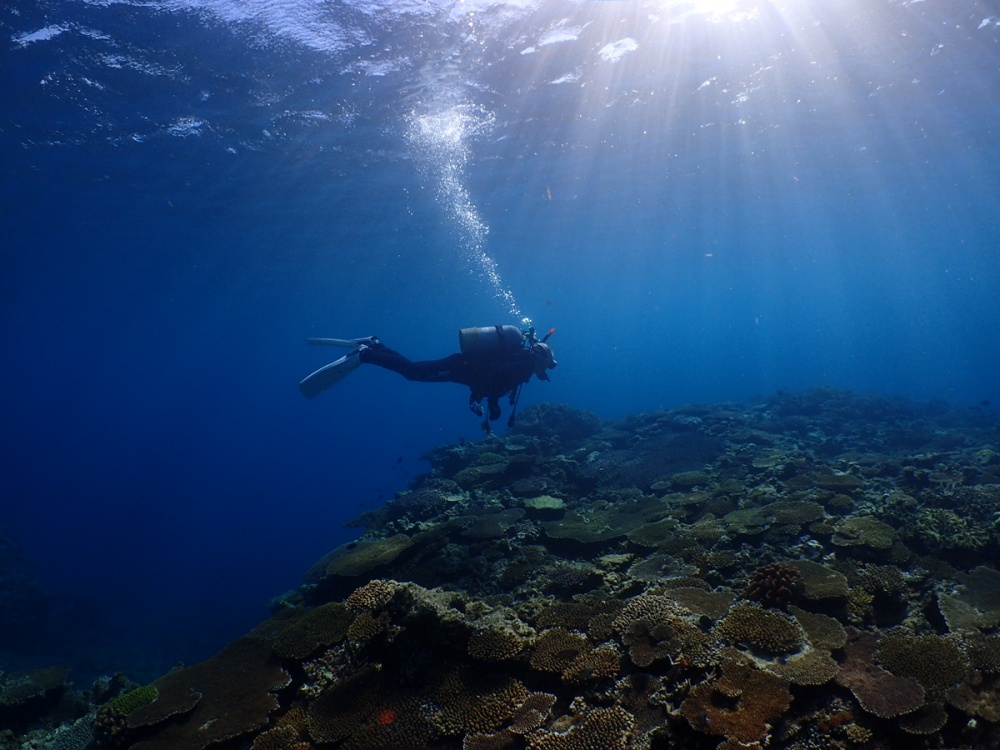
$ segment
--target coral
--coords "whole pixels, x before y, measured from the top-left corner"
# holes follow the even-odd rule
[[[807,600],[815,600],[838,599],[847,597],[849,588],[846,576],[821,564],[806,560],[798,560],[787,563],[801,572],[801,584],[803,595]]]
[[[575,723],[565,732],[545,730],[541,729],[527,735],[529,750],[626,750],[628,737],[633,727],[633,717],[619,706],[603,709],[594,709],[586,713],[580,721]]]
[[[802,654],[796,655],[781,663],[767,666],[770,671],[794,684],[806,686],[817,686],[825,684],[835,677],[840,667],[827,650],[811,650]]]
[[[633,564],[628,571],[628,575],[633,579],[649,583],[662,581],[666,579],[694,575],[698,570],[693,566],[686,564],[670,555],[661,553],[652,555]]]
[[[474,733],[494,732],[513,719],[518,709],[529,698],[529,691],[519,680],[500,674],[477,672],[467,669],[451,670],[434,683],[428,695],[439,710],[430,718],[435,728],[446,736]]]
[[[796,651],[801,647],[803,632],[795,621],[772,610],[765,610],[757,605],[741,604],[733,607],[725,618],[719,622],[713,632],[732,644],[744,644],[757,651],[769,654],[784,654]]]
[[[812,613],[791,605],[789,610],[805,631],[810,644],[815,648],[830,651],[842,648],[847,641],[847,633],[843,625],[835,618],[819,613]]]
[[[836,524],[834,534],[831,540],[834,545],[845,547],[865,547],[875,550],[887,550],[891,548],[896,540],[895,530],[890,526],[871,516],[852,516],[843,519]]]
[[[815,502],[802,500],[780,500],[766,505],[761,509],[773,517],[776,523],[798,526],[818,521],[824,517],[825,513],[823,506]]]
[[[948,638],[936,635],[890,634],[880,639],[875,657],[879,665],[893,674],[914,679],[921,684],[929,695],[936,695],[962,680],[968,667],[966,658],[956,643]]]
[[[981,550],[987,545],[990,539],[989,529],[976,523],[972,520],[961,516],[949,509],[941,508],[922,508],[913,520],[914,533],[930,550],[939,551],[956,549],[969,550]]]
[[[713,621],[719,619],[725,615],[733,600],[733,595],[727,591],[719,591],[713,592],[694,587],[683,587],[679,588],[672,588],[665,594],[695,614],[706,617]]]
[[[388,614],[384,612],[376,615],[369,611],[359,612],[350,624],[345,634],[349,640],[359,642],[370,641],[386,630],[390,619]]]
[[[981,675],[975,673],[968,675],[964,682],[950,689],[947,693],[947,702],[952,706],[970,716],[976,716],[991,722],[1000,722],[1000,678],[994,677],[987,679]]]
[[[943,705],[935,703],[929,703],[917,710],[900,718],[899,723],[900,728],[910,734],[922,736],[926,736],[934,734],[944,727],[948,719],[948,714]]]
[[[938,598],[939,609],[951,631],[980,629],[988,630],[1000,624],[1000,572],[990,566],[978,566],[970,574],[959,574],[955,576],[963,586],[959,593],[939,593]]]
[[[40,697],[48,693],[63,690],[65,686],[65,681],[70,669],[66,667],[47,667],[24,674],[6,677],[0,684],[0,707],[7,708],[21,705],[32,699]]]
[[[773,726],[789,708],[792,698],[787,681],[758,668],[748,661],[730,655],[722,660],[721,677],[698,684],[690,692],[681,707],[681,712],[693,729],[743,743],[763,742]]]
[[[575,657],[572,661],[563,671],[561,676],[564,683],[573,684],[583,684],[587,682],[617,678],[621,670],[621,658],[618,652],[608,647],[600,647],[592,651],[581,653]]]
[[[349,608],[357,612],[380,609],[388,604],[399,589],[399,584],[391,580],[374,579],[353,591],[346,599],[346,603]]]
[[[458,520],[464,525],[461,536],[467,539],[478,540],[486,540],[502,538],[506,532],[525,516],[525,511],[520,508],[508,508],[501,510],[481,513],[476,515],[465,516]]]
[[[857,570],[855,575],[858,585],[877,598],[887,599],[894,598],[906,593],[909,588],[899,567],[892,565],[886,565],[866,564]]]
[[[849,639],[844,648],[845,659],[834,679],[837,683],[849,689],[865,711],[879,718],[894,718],[914,711],[924,704],[925,691],[917,680],[895,675],[881,668],[874,663],[877,641],[874,634],[851,629],[849,633]]]
[[[964,638],[965,650],[973,669],[989,674],[1000,674],[1000,635],[985,636],[978,634],[969,634]]]
[[[326,563],[324,571],[326,576],[339,576],[354,577],[367,574],[374,570],[388,565],[394,561],[405,551],[413,545],[413,540],[405,534],[396,534],[387,538],[375,538],[344,544],[322,561]]]
[[[95,716],[93,726],[93,737],[98,746],[105,747],[120,747],[127,741],[127,716],[141,708],[153,702],[158,696],[157,688],[153,685],[146,685],[134,689],[115,698],[99,708]]]
[[[290,676],[280,665],[267,642],[248,636],[233,642],[212,658],[182,670],[165,675],[154,682],[158,695],[155,701],[127,715],[127,725],[130,730],[163,722],[155,736],[132,745],[133,750],[167,750],[183,747],[187,750],[199,750],[211,744],[239,737],[262,727],[279,705],[274,693],[290,683]],[[176,714],[189,714],[184,722],[164,722]]]
[[[468,648],[468,653],[474,660],[491,662],[504,661],[516,657],[524,648],[524,642],[514,634],[504,630],[489,629],[475,631],[470,637]]]
[[[765,607],[785,608],[796,596],[802,575],[799,569],[788,564],[775,562],[758,568],[752,575],[743,596],[747,599],[756,602]]]
[[[590,650],[590,646],[586,638],[569,632],[561,628],[553,628],[542,633],[537,640],[530,658],[530,663],[532,668],[539,671],[561,673],[569,667],[580,654],[586,653]]]
[[[682,650],[695,654],[705,646],[707,638],[699,629],[684,619],[687,610],[665,595],[641,595],[628,601],[625,606],[612,623],[613,630],[622,638],[623,643],[628,649],[629,657],[636,666],[647,667],[657,661],[669,658],[674,659],[681,655]]]
[[[322,648],[336,644],[344,638],[354,617],[349,607],[344,604],[335,602],[322,605],[309,611],[282,629],[273,639],[273,646],[277,654],[283,658],[301,660]]]
[[[514,713],[509,730],[515,734],[522,735],[541,727],[558,698],[551,693],[536,692],[528,695]]]

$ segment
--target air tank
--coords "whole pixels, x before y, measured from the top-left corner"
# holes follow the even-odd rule
[[[482,353],[520,348],[522,343],[522,334],[518,327],[511,325],[463,328],[459,332],[459,341],[461,353],[467,354]]]

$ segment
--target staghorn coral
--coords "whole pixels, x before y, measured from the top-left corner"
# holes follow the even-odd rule
[[[787,681],[755,666],[749,661],[734,654],[727,654],[721,664],[721,677],[698,684],[690,692],[681,707],[681,713],[693,729],[745,744],[765,741],[773,726],[789,708],[792,698]]]
[[[791,653],[798,650],[802,645],[803,631],[794,620],[771,610],[766,610],[757,605],[740,604],[733,607],[725,618],[719,622],[713,632],[733,645],[744,644],[757,651],[774,655]]]
[[[878,641],[873,633],[850,629],[848,633],[849,639],[844,648],[845,659],[834,679],[837,683],[849,689],[865,711],[877,717],[885,719],[898,717],[916,710],[924,704],[925,691],[918,681],[892,674],[873,663]]]
[[[782,610],[797,596],[802,575],[799,569],[789,564],[774,562],[758,568],[752,575],[743,596],[747,599],[756,602],[766,608],[774,607]]]
[[[233,642],[212,658],[182,670],[165,675],[154,682],[159,695],[153,702],[129,714],[127,721],[129,730],[154,725],[178,714],[188,714],[184,722],[163,723],[154,737],[131,745],[134,750],[168,750],[182,747],[188,750],[200,750],[212,744],[242,736],[263,727],[279,705],[274,693],[290,684],[291,676],[281,667],[268,642],[256,638],[244,637]]]

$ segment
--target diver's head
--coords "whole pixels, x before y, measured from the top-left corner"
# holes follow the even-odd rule
[[[557,365],[551,346],[545,343],[538,342],[531,345],[530,349],[534,359],[534,363],[535,375],[541,380],[549,380],[546,370],[555,368]]]

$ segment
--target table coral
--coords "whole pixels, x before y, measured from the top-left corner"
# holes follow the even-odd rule
[[[919,682],[911,678],[895,675],[883,669],[873,662],[877,647],[877,640],[874,634],[851,629],[849,633],[849,640],[844,648],[845,658],[835,679],[837,683],[849,689],[865,711],[877,717],[885,719],[898,717],[916,710],[924,704],[925,691]]]

